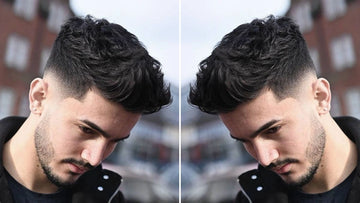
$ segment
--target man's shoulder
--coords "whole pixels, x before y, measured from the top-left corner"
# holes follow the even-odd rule
[[[81,176],[75,185],[73,189],[74,190],[73,195],[73,201],[78,202],[82,202],[86,201],[91,200],[90,202],[100,202],[104,201],[109,202],[123,202],[124,199],[119,189],[120,185],[122,181],[122,177],[115,172],[105,169],[104,170],[101,165],[94,169],[87,172]],[[119,199],[115,201],[115,199]]]
[[[18,130],[23,124],[25,122],[26,118],[24,117],[10,116],[12,117],[7,117],[0,119],[0,143],[3,143],[9,140]]]
[[[337,124],[341,129],[344,133],[346,135],[353,141],[358,145],[360,146],[360,120],[356,118],[348,116],[343,116],[341,117],[334,117],[334,119]]]
[[[0,129],[16,129],[20,128],[21,125],[25,122],[26,118],[27,117],[9,116],[11,117],[7,117],[0,119]]]
[[[360,120],[354,117],[348,116],[342,116],[338,117],[334,117],[334,119],[336,122],[340,127],[344,126],[345,128],[347,127],[351,127],[358,126],[360,124]]]
[[[8,116],[10,117],[5,117],[0,119],[0,124],[6,125],[13,124],[22,124],[26,119],[26,117],[14,116]]]

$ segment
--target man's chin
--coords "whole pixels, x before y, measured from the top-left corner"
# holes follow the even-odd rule
[[[76,182],[80,176],[80,174],[76,174],[68,173],[70,174],[63,175],[63,176],[51,174],[46,176],[48,177],[48,179],[55,185],[60,188],[69,187],[75,184]]]
[[[283,180],[289,187],[294,188],[301,188],[305,185],[307,184],[312,180],[313,176],[310,174],[305,174],[300,177],[295,178],[290,176],[295,174],[282,174],[281,177]]]

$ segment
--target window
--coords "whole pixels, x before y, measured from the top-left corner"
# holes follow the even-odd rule
[[[311,7],[310,2],[302,2],[304,3],[300,3],[296,6],[294,8],[291,12],[291,16],[296,22],[299,26],[301,32],[305,32],[311,30],[313,25],[311,14]]]
[[[346,0],[322,0],[324,10],[326,18],[331,21],[345,14],[346,12]]]
[[[319,53],[317,49],[311,48],[313,49],[309,49],[310,55],[312,59],[316,70],[318,74],[321,74],[320,64]]]
[[[39,72],[41,76],[43,72],[48,59],[50,55],[51,49],[47,48],[43,49],[41,53],[40,65]]]
[[[53,1],[53,2],[50,3],[49,14],[47,25],[51,31],[59,32],[62,24],[64,23],[69,16],[69,12],[67,8],[63,5],[58,2]]]
[[[8,67],[10,67],[14,68],[18,70],[24,70],[27,65],[28,58],[30,47],[29,48],[29,43],[27,39],[16,34],[11,34],[13,35],[10,35],[7,42],[5,58],[5,62]]]
[[[348,68],[352,67],[355,64],[356,60],[355,56],[353,43],[352,39],[350,35],[343,35],[339,37],[334,39],[331,43],[331,55],[334,68],[339,71]]]
[[[358,88],[352,88],[347,91],[345,97],[346,95],[346,103],[347,113],[349,116],[353,116],[359,118],[360,118],[360,89]]]
[[[37,6],[38,4],[38,0],[15,0],[14,6],[14,10],[15,14],[24,18],[29,21],[33,19],[35,15]]]
[[[0,88],[0,118],[2,118],[10,115],[14,112],[13,111],[15,100],[15,95],[13,90],[9,88]]]

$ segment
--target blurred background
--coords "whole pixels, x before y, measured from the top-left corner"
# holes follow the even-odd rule
[[[331,112],[333,116],[348,115],[360,118],[360,64],[357,60],[360,53],[360,0],[278,0],[274,1],[258,0],[247,1],[239,0],[225,0],[220,2],[215,0],[179,1],[157,0],[148,1],[134,0],[132,2],[104,0],[100,2],[95,0],[0,0],[0,119],[10,115],[28,116],[29,112],[28,103],[28,88],[32,79],[40,76],[51,49],[52,44],[62,23],[71,16],[90,14],[98,18],[105,18],[112,22],[118,23],[137,36],[147,48],[150,54],[161,62],[166,79],[171,85],[173,100],[172,105],[155,114],[144,116],[133,130],[129,139],[120,143],[114,152],[105,162],[104,166],[120,173],[124,179],[121,189],[129,202],[179,202],[179,155],[181,155],[181,202],[231,202],[240,188],[236,179],[243,171],[256,167],[254,160],[248,156],[240,143],[231,139],[227,130],[216,116],[202,113],[187,103],[189,85],[194,81],[199,62],[208,56],[223,36],[242,23],[249,22],[254,18],[263,18],[271,14],[289,16],[297,22],[308,44],[310,52],[320,76],[326,78],[330,81],[332,92],[332,101]]]

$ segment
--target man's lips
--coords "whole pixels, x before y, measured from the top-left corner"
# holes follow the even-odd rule
[[[270,170],[271,170],[280,175],[285,175],[290,172],[293,166],[293,164],[298,163],[300,162],[296,159],[288,158],[283,160],[274,162],[267,166],[265,167]]]
[[[84,167],[76,165],[77,164],[69,163],[70,171],[77,174],[81,174],[85,173],[88,169]]]
[[[272,170],[278,174],[280,175],[283,174],[288,173],[290,171],[292,164],[293,163],[286,163],[286,164],[279,166],[277,166],[271,169]]]
[[[75,160],[77,159],[67,158],[69,159],[64,159],[63,158],[62,163],[67,164],[70,171],[75,174],[82,174],[89,170],[93,169],[95,167],[91,165],[90,164],[83,161]]]

